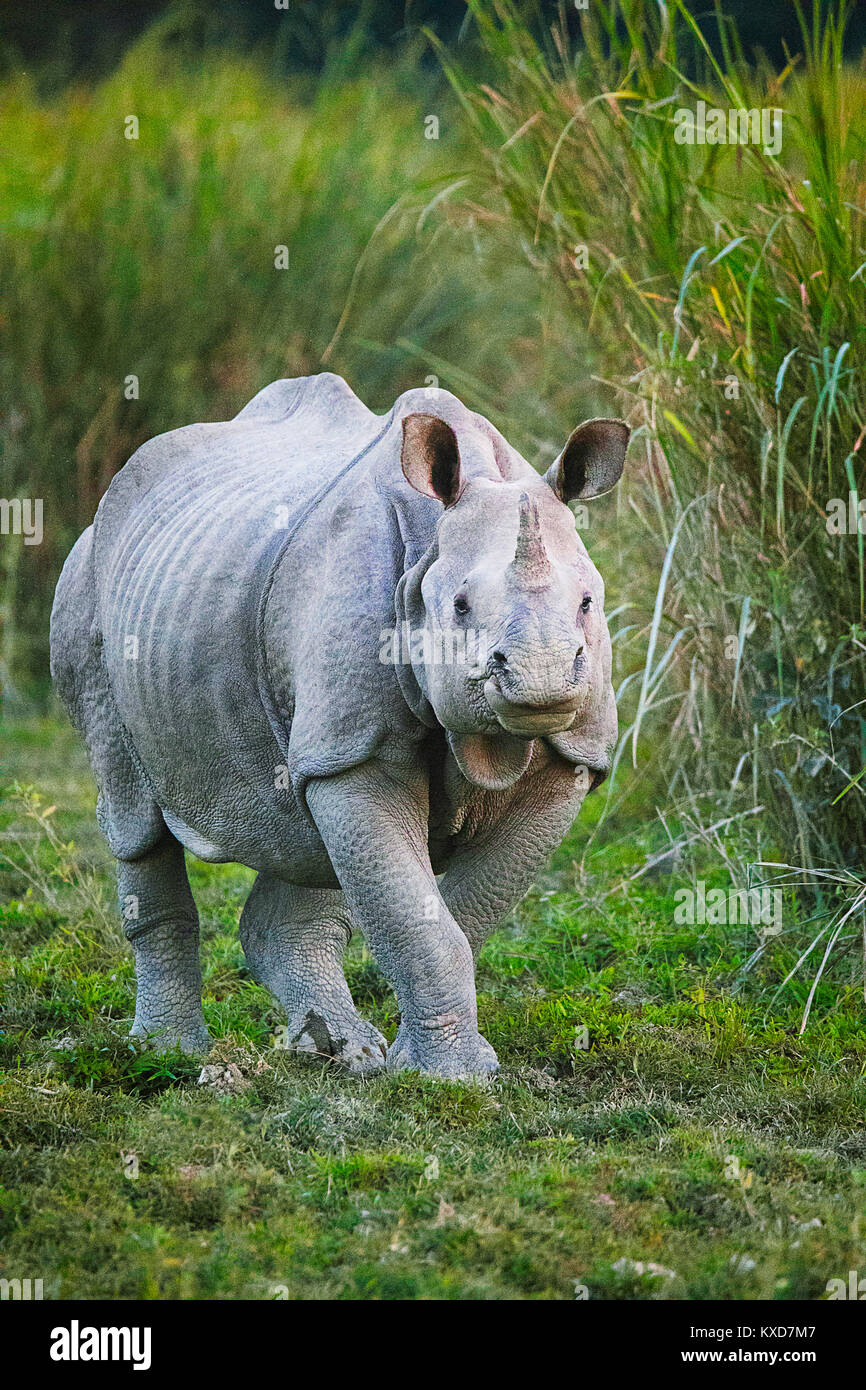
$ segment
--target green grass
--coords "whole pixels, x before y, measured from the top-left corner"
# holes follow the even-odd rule
[[[42,722],[8,728],[0,822],[3,1032],[0,1036],[0,1275],[44,1279],[47,1297],[185,1298],[570,1299],[583,1287],[592,1298],[821,1298],[828,1280],[864,1266],[866,1049],[860,999],[838,963],[820,987],[808,1029],[798,1036],[803,991],[791,987],[771,1006],[767,990],[784,975],[787,949],[781,941],[756,972],[740,976],[754,931],[673,925],[673,876],[659,872],[603,898],[632,872],[647,847],[626,814],[614,838],[598,832],[582,873],[578,868],[601,798],[596,798],[514,919],[486,945],[479,969],[480,1025],[500,1054],[502,1073],[491,1086],[440,1083],[409,1074],[357,1081],[271,1046],[282,1017],[273,1000],[248,977],[237,935],[237,916],[253,875],[240,867],[189,864],[203,925],[206,1018],[216,1043],[211,1061],[233,1070],[233,1088],[221,1093],[198,1084],[200,1065],[180,1055],[156,1056],[127,1040],[135,999],[132,960],[113,912],[110,863],[93,821],[94,793],[78,743],[67,728]],[[397,1025],[394,998],[357,938],[346,970],[359,1007],[391,1038]],[[12,782],[62,792],[56,810],[11,792]],[[635,1271],[638,1264],[661,1266],[676,1277]]]
[[[827,531],[833,500],[866,493],[861,445],[866,434],[863,358],[866,315],[866,105],[861,73],[841,61],[847,3],[807,6],[799,50],[782,72],[744,59],[730,25],[723,24],[725,55],[714,59],[695,20],[680,1],[598,0],[581,16],[582,43],[575,45],[553,20],[547,40],[532,36],[511,0],[471,0],[488,58],[484,83],[458,69],[453,52],[439,51],[461,103],[475,155],[455,200],[499,210],[495,231],[561,292],[562,323],[575,336],[588,331],[596,373],[615,387],[637,438],[617,508],[617,537],[602,572],[621,576],[630,608],[622,615],[624,748],[630,758],[647,731],[667,771],[669,799],[685,804],[696,786],[715,793],[717,814],[761,805],[763,834],[809,875],[814,868],[859,870],[866,829],[863,537]],[[758,144],[678,144],[675,112],[707,106],[781,111],[781,149],[773,155]],[[635,534],[644,546],[644,565],[634,569]]]

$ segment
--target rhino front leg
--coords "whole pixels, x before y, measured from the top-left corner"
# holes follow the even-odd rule
[[[388,1055],[388,1069],[411,1068],[449,1078],[487,1075],[498,1068],[494,1051],[478,1032],[472,951],[467,940],[440,896],[427,851],[427,791],[416,769],[370,763],[330,778],[310,781],[306,798],[339,879],[354,920],[362,927],[380,967],[395,990],[403,1017],[399,1034]]]
[[[343,972],[342,957],[350,935],[350,916],[339,892],[298,887],[261,872],[242,912],[240,927],[241,941],[253,976],[275,995],[287,1013],[289,1050],[331,1057],[358,1075],[383,1068],[388,1048],[381,1034],[357,1013]]]
[[[555,760],[530,774],[503,814],[456,851],[439,883],[442,896],[462,926],[476,957],[488,936],[525,895],[553,851],[558,847],[580,810],[590,781],[583,768],[576,771],[563,761]]]
[[[178,1046],[187,1053],[206,1052],[211,1044],[202,1013],[198,915],[188,883],[182,846],[168,833],[154,850],[136,861],[118,861],[118,891],[124,930],[134,949],[137,984],[136,1013],[131,1035],[154,1040],[154,1045],[166,1050]]]

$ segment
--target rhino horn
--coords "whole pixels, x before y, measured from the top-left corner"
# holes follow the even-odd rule
[[[551,581],[551,566],[545,547],[536,503],[530,499],[526,492],[520,496],[519,527],[514,557],[509,567],[514,577],[522,588],[541,589],[548,587]]]

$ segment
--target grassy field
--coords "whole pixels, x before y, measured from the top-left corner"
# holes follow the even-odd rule
[[[789,965],[782,938],[756,973],[742,974],[755,931],[674,925],[672,894],[685,866],[624,884],[653,846],[641,826],[623,813],[612,837],[602,828],[581,866],[602,799],[596,797],[515,919],[486,945],[479,970],[480,1025],[501,1056],[502,1074],[489,1086],[436,1082],[407,1074],[357,1082],[273,1046],[282,1018],[272,999],[249,979],[237,935],[237,916],[253,875],[240,867],[190,864],[202,920],[206,1018],[216,1042],[205,1084],[193,1059],[144,1052],[125,1036],[135,1007],[132,960],[113,913],[111,865],[94,829],[94,789],[73,733],[43,721],[9,730],[0,842],[12,897],[0,907],[4,943],[0,1177],[0,1276],[43,1278],[47,1297],[470,1299],[536,1298],[807,1299],[825,1297],[826,1281],[864,1267],[866,1049],[859,992],[842,983],[821,983],[805,1036],[798,1035],[805,985],[770,1007],[766,990]],[[347,976],[360,1007],[392,1039],[396,1003],[358,940],[351,946]],[[723,883],[716,865],[690,866]]]

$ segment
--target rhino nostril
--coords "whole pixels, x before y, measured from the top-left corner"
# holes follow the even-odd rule
[[[576,650],[575,656],[575,660],[579,659],[582,655],[585,649],[585,645],[581,644]]]

